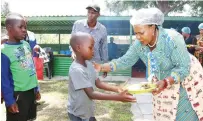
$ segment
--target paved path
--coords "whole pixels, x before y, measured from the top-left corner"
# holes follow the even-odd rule
[[[133,116],[133,121],[153,121],[152,118],[153,120],[152,111],[152,94],[150,93],[145,94],[133,95],[136,97],[137,101],[137,103],[132,103],[131,110],[132,114],[133,112],[134,118]],[[129,84],[134,84],[142,82],[147,82],[147,80],[143,78],[132,78],[129,82]]]

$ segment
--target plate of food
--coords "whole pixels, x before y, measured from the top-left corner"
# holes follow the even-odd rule
[[[151,93],[154,88],[155,90],[156,86],[157,85],[150,83],[140,83],[138,84],[133,84],[127,85],[126,84],[125,89],[127,89],[130,94],[138,94],[147,93]]]
[[[187,48],[194,48],[198,46],[196,45],[189,44],[185,46],[189,47]]]

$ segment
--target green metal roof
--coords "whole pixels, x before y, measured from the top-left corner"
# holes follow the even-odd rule
[[[77,20],[84,19],[87,17],[85,16],[34,16],[30,17],[26,17],[28,21],[28,29],[36,33],[56,33],[67,34],[71,33],[72,27],[74,23]],[[108,33],[109,34],[128,35],[130,30],[130,25],[129,21],[131,17],[129,16],[100,16],[98,20],[103,24],[106,26]],[[201,17],[165,17],[165,22],[167,27],[168,26],[177,21],[179,26],[181,23],[186,24],[188,23],[186,22],[194,22],[198,24],[202,22],[203,22],[203,18]],[[5,18],[2,18],[1,21],[1,25],[4,26],[5,26]]]

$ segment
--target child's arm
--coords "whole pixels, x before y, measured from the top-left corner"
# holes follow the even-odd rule
[[[107,94],[98,92],[93,90],[93,86],[90,80],[89,79],[88,74],[81,68],[72,68],[69,73],[71,81],[73,84],[75,90],[84,90],[87,95],[90,99],[105,100],[124,101],[122,102],[135,102],[135,98],[131,95],[128,94],[127,91],[125,91],[119,94]]]
[[[104,82],[100,81],[100,80],[98,77],[95,83],[96,87],[100,89],[107,90],[105,91],[119,92],[123,91],[123,89],[121,87],[117,86],[110,85]]]
[[[135,102],[136,100],[133,96],[128,94],[127,91],[124,91],[119,94],[108,94],[102,93],[95,91],[94,91],[92,87],[88,87],[90,88],[84,88],[84,90],[87,95],[90,99],[103,100],[111,100],[115,101],[130,102]]]
[[[10,112],[14,113],[19,112],[17,106],[14,96],[14,89],[12,75],[10,69],[10,62],[9,58],[5,55],[1,53],[1,64],[2,62],[1,67],[1,89],[3,97],[5,101],[6,107],[8,107]]]

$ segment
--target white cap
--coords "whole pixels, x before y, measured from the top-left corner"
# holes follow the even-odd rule
[[[140,9],[135,12],[132,17],[130,21],[131,24],[134,25],[149,25],[153,24],[158,25],[162,25],[164,21],[164,14],[157,8],[142,8],[144,9]]]

